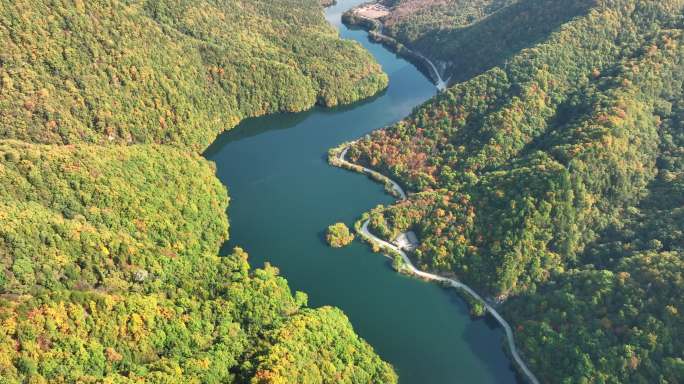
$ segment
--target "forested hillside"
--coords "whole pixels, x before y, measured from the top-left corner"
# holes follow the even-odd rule
[[[118,147],[36,145],[3,140],[0,144],[0,155],[5,157],[0,166],[0,203],[2,207],[0,219],[0,251],[7,274],[3,276],[2,289],[6,292],[21,293],[30,292],[36,287],[47,289],[113,287],[117,289],[131,289],[140,283],[185,285],[195,283],[191,272],[200,259],[215,252],[227,237],[228,228],[225,216],[227,201],[225,189],[213,175],[213,167],[198,156],[159,146],[140,146]],[[32,273],[16,272],[23,267]]]
[[[645,197],[634,206],[628,208],[619,221],[610,225],[595,242],[589,243],[579,263],[566,273],[556,274],[536,291],[512,300],[507,306],[506,314],[519,325],[520,338],[540,369],[550,377],[559,374],[570,382],[594,382],[603,381],[611,383],[638,382],[648,383],[657,382],[678,383],[684,381],[684,351],[681,341],[684,336],[683,300],[681,293],[684,288],[684,123],[684,105],[681,98],[672,103],[661,105],[667,109],[672,108],[670,118],[661,122],[661,138],[657,165],[658,175],[649,183]],[[551,352],[565,357],[558,360],[545,358]]]
[[[454,275],[493,296],[510,299],[503,309],[517,327],[517,338],[534,372],[545,382],[673,383],[683,381],[684,351],[678,338],[684,332],[681,267],[684,256],[683,175],[684,127],[681,122],[684,73],[682,0],[544,1],[520,1],[504,10],[519,9],[516,30],[534,32],[530,13],[585,9],[544,38],[511,56],[490,58],[503,64],[455,85],[415,111],[410,117],[357,143],[348,153],[349,159],[388,173],[414,192],[407,201],[372,211],[371,230],[388,238],[408,229],[417,231],[422,245],[412,254],[419,268]],[[524,6],[542,2],[550,4],[535,11]],[[482,23],[503,12],[503,8]]]
[[[433,60],[443,72],[443,78],[450,78],[452,83],[465,80],[484,71],[503,64],[522,49],[548,38],[549,34],[561,25],[575,17],[585,15],[592,6],[598,3],[594,0],[577,0],[562,2],[555,0],[458,0],[436,1],[414,0],[385,1],[391,11],[389,15],[380,19],[384,27],[384,33],[396,39],[401,43],[423,54]]]
[[[386,86],[387,78],[369,54],[356,44],[342,41],[324,19],[316,0],[240,1],[0,1],[0,226],[0,383],[227,383],[281,383],[296,379],[320,383],[397,382],[396,373],[353,330],[347,318],[337,308],[308,309],[305,293],[292,293],[274,266],[251,270],[246,253],[237,247],[231,255],[219,256],[219,246],[228,238],[227,190],[215,176],[214,166],[199,155],[220,131],[233,127],[243,118],[278,111],[300,111],[318,103],[329,106],[346,103],[374,94]]]
[[[481,20],[487,16],[508,5],[515,3],[518,0],[453,0],[437,1],[415,0],[388,0],[383,2],[391,11],[389,15],[382,20],[388,34],[408,44],[424,39],[427,34],[432,34],[438,31],[461,28]]]
[[[6,382],[61,382],[113,380],[117,382],[233,382],[278,382],[278,378],[310,375],[287,365],[291,354],[302,354],[298,359],[302,364],[325,364],[325,370],[317,373],[317,382],[357,381],[394,382],[396,378],[390,366],[380,360],[368,345],[354,334],[347,319],[339,311],[327,308],[314,310],[306,308],[306,295],[298,292],[293,297],[286,283],[272,266],[250,272],[246,254],[238,249],[229,257],[217,257],[219,247],[227,237],[226,190],[215,177],[213,167],[199,156],[160,146],[109,147],[37,145],[11,141],[0,141],[0,255],[0,374]],[[335,351],[320,343],[320,338],[335,340]],[[295,336],[288,329],[305,325],[308,329]]]
[[[221,131],[232,128],[243,118],[281,111],[302,111],[317,103],[327,106],[349,103],[372,95],[387,86],[387,78],[373,58],[357,44],[339,39],[337,33],[322,17],[321,8],[316,0],[247,1],[177,0],[91,1],[1,0],[0,24],[0,136],[42,143],[156,143],[175,144],[202,151]]]

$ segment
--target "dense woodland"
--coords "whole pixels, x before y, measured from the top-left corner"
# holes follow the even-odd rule
[[[307,383],[396,383],[397,376],[353,330],[345,315],[335,308],[308,309],[305,293],[293,293],[274,266],[250,269],[247,254],[237,247],[231,255],[219,256],[219,247],[228,238],[227,190],[215,176],[214,166],[198,154],[219,132],[232,127],[243,118],[276,111],[299,111],[317,103],[330,106],[365,98],[386,86],[387,79],[376,62],[357,44],[342,41],[324,19],[319,2],[312,0],[242,1],[14,1],[0,0],[0,209],[0,383],[227,383],[286,383],[296,377]]]
[[[340,383],[397,382],[396,375],[353,330],[345,316],[335,308],[308,309],[305,293],[292,292],[273,266],[250,270],[247,254],[239,248],[219,258],[217,249],[228,237],[227,192],[214,175],[213,166],[198,155],[217,134],[249,116],[348,103],[375,93],[388,83],[378,64],[356,44],[341,41],[322,17],[319,2],[312,0],[241,1],[200,0],[0,1],[0,244],[0,383],[119,382],[286,383],[296,376],[303,382]],[[388,238],[410,228],[418,233],[422,243],[412,256],[419,268],[452,274],[492,296],[507,299],[501,310],[511,321],[525,359],[542,382],[585,383],[684,383],[684,299],[684,136],[682,0],[454,0],[444,1],[394,0],[384,31],[444,64],[459,82],[416,110],[410,117],[355,144],[347,158],[392,175],[412,192],[408,200],[371,211],[371,230]]]
[[[586,383],[676,383],[684,381],[683,312],[684,208],[684,109],[682,89],[684,78],[683,1],[625,0],[569,1],[521,0],[467,26],[473,30],[496,27],[488,24],[493,17],[519,24],[514,28],[532,44],[512,55],[495,49],[489,63],[503,63],[453,86],[413,112],[408,118],[355,144],[347,157],[391,175],[413,192],[407,201],[371,211],[371,230],[388,238],[408,229],[418,232],[422,244],[412,256],[419,268],[454,275],[492,296],[507,299],[502,309],[516,329],[516,338],[529,365],[543,382]],[[568,20],[540,38],[539,20]],[[489,34],[472,44],[486,44]],[[526,19],[540,13],[542,19]]]
[[[451,30],[465,27],[479,21],[507,5],[513,4],[517,0],[452,0],[436,1],[414,0],[387,0],[382,3],[391,10],[390,14],[382,20],[386,33],[407,44],[414,44],[420,41],[428,41],[426,34],[431,36],[438,31]],[[435,48],[435,52],[440,51]]]
[[[452,83],[468,79],[484,71],[503,64],[522,49],[544,40],[546,36],[566,22],[577,16],[585,15],[597,1],[593,0],[574,0],[565,2],[554,0],[453,0],[437,1],[415,0],[388,0],[384,2],[390,7],[391,13],[380,20],[385,34],[394,38],[400,43],[429,57],[439,66],[445,79],[450,78]]]
[[[359,44],[339,39],[336,31],[322,18],[320,5],[314,0],[247,1],[179,0],[90,1],[74,0],[2,0],[0,19],[0,90],[0,136],[42,143],[165,143],[202,150],[220,133],[235,126],[242,118],[280,111],[302,111],[317,103],[328,106],[349,103],[372,95],[387,86],[387,78],[373,58]]]

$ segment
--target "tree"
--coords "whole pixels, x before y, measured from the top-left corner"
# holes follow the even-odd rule
[[[350,231],[348,227],[343,223],[335,223],[337,224],[330,225],[327,230],[326,239],[329,245],[334,248],[340,248],[350,244],[354,239],[354,235]]]

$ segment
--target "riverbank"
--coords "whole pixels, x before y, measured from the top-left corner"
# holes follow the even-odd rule
[[[350,27],[358,27],[367,31],[371,40],[381,44],[391,51],[415,65],[422,73],[426,74],[440,91],[447,88],[450,79],[443,79],[441,74],[436,65],[428,58],[419,52],[409,48],[397,40],[383,33],[383,25],[378,19],[366,17],[356,12],[355,9],[351,9],[342,15],[342,20],[344,24]]]
[[[516,346],[513,331],[509,324],[492,305],[469,286],[459,281],[432,273],[422,271],[416,268],[406,252],[399,247],[375,236],[368,229],[369,219],[364,217],[356,223],[355,228],[360,236],[371,244],[374,251],[382,251],[389,257],[393,259],[393,266],[398,272],[418,277],[428,281],[434,281],[454,288],[465,295],[469,295],[474,303],[479,303],[501,326],[504,330],[507,341],[508,351],[515,362],[519,371],[531,384],[539,384],[538,380],[521,357]],[[385,184],[387,190],[389,185],[393,195],[403,200],[407,198],[407,194],[400,185],[388,177],[378,172],[346,160],[346,155],[350,146],[355,142],[350,142],[329,151],[329,164],[368,175],[375,180]]]

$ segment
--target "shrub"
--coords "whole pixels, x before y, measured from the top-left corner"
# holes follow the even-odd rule
[[[343,223],[337,223],[328,227],[326,238],[329,245],[334,248],[340,248],[345,246],[351,243],[354,239],[354,235],[350,231],[348,227]]]

